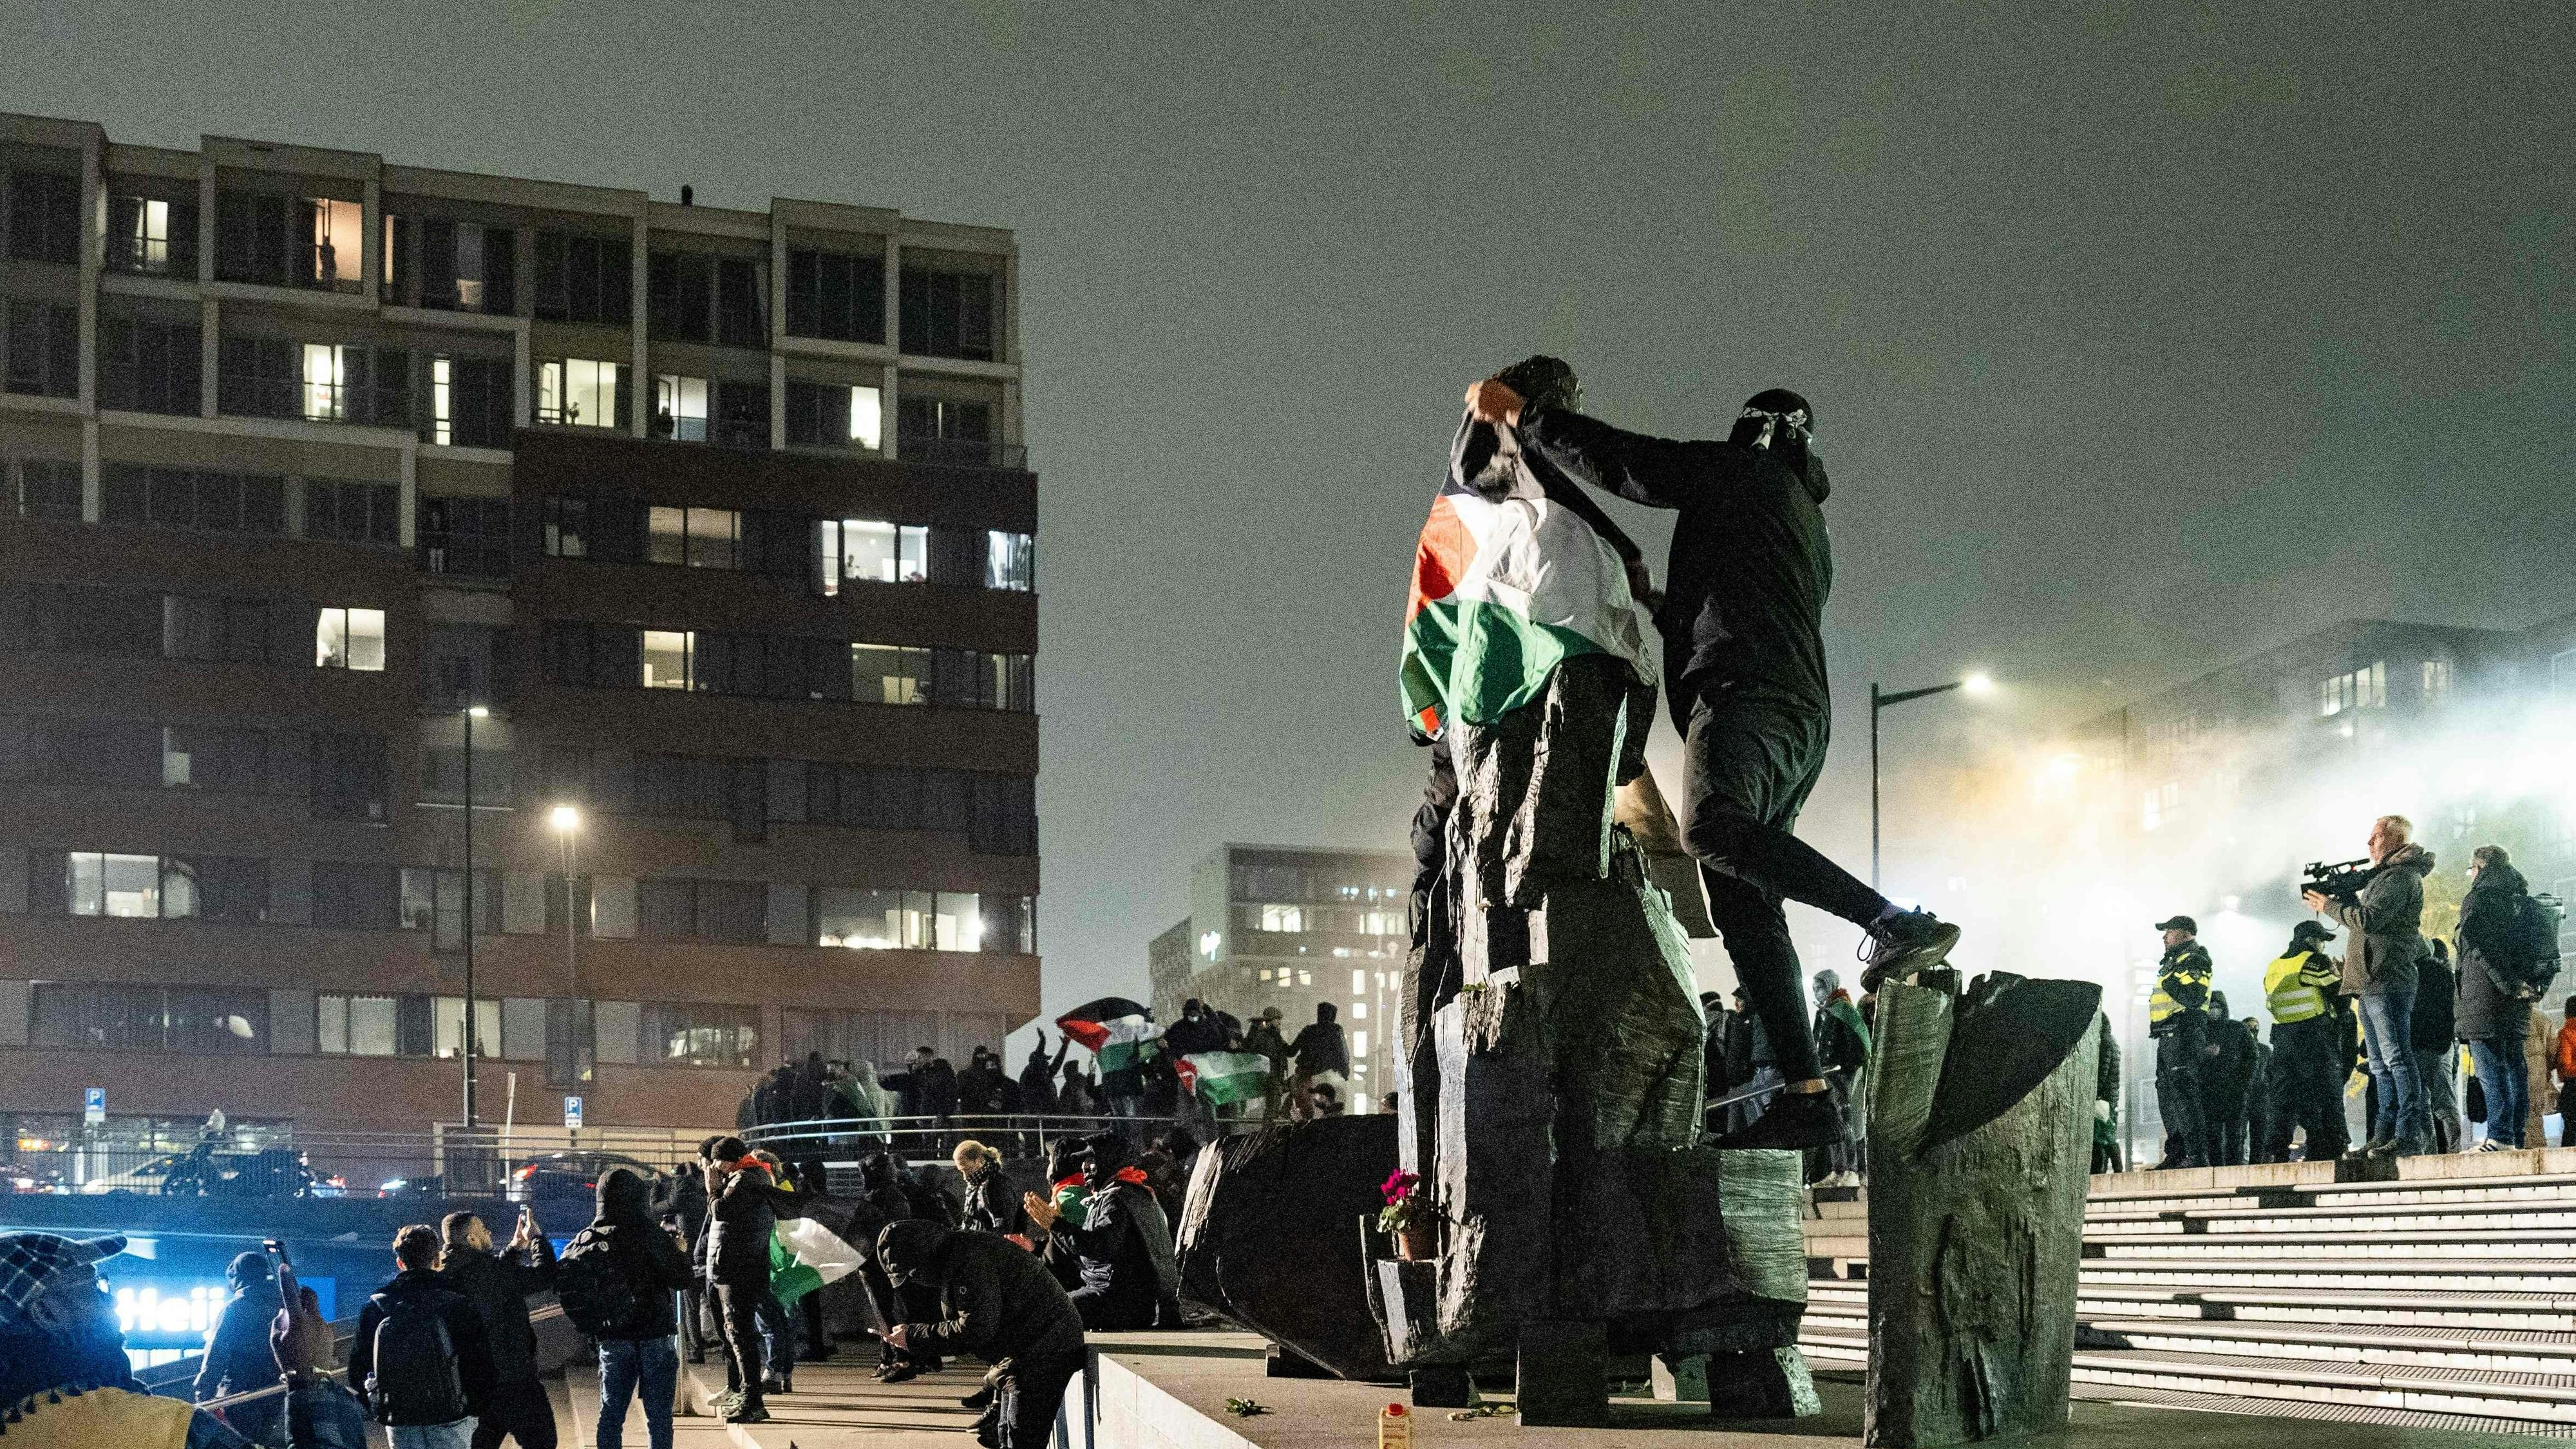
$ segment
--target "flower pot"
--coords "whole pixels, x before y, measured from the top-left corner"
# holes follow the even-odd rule
[[[1398,1256],[1401,1261],[1420,1262],[1433,1260],[1437,1253],[1435,1225],[1430,1223],[1409,1224],[1395,1233]]]

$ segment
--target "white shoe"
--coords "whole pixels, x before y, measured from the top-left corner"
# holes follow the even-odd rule
[[[2498,1142],[2491,1138],[2483,1140],[2474,1147],[2466,1150],[2473,1153],[2493,1152],[2503,1150]]]

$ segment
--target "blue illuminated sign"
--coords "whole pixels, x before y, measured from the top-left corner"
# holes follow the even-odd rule
[[[129,1349],[178,1348],[202,1348],[233,1293],[229,1285],[221,1280],[130,1279],[119,1276],[109,1284],[119,1328]],[[298,1281],[314,1290],[323,1319],[336,1320],[336,1278],[303,1276]]]

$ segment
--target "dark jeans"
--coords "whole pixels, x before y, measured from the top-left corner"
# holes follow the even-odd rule
[[[1888,908],[1884,898],[1793,835],[1793,826],[1824,765],[1830,721],[1822,712],[1756,692],[1705,689],[1688,707],[1684,746],[1683,824],[1685,845],[1700,863],[1711,916],[1784,1078],[1793,1083],[1821,1077],[1800,967],[1783,912],[1783,900],[1799,901],[1866,927]]]
[[[2167,1033],[2157,1037],[2156,1090],[2166,1135],[2166,1166],[2209,1166],[2215,1159],[2216,1142],[2205,1112],[2202,1073],[2204,1031],[2197,1016],[2187,1013],[2166,1023]]]
[[[1045,1449],[1050,1443],[1070,1379],[1084,1368],[1085,1355],[1077,1353],[1031,1362],[1013,1361],[997,1387],[996,1416],[1000,1449]]]
[[[758,1309],[767,1374],[783,1381],[791,1379],[799,1348],[797,1315],[778,1302],[773,1293]]]
[[[2468,1042],[2476,1077],[2485,1098],[2488,1138],[2503,1147],[2524,1148],[2529,1091],[2525,1054],[2525,1036],[2519,1033],[2511,1036],[2478,1039]]]
[[[622,1433],[630,1397],[641,1391],[650,1449],[671,1449],[673,1438],[672,1420],[679,1367],[677,1351],[670,1337],[642,1340],[603,1340],[598,1342],[601,1400],[595,1438],[597,1449],[622,1449]]]
[[[513,1438],[522,1449],[554,1449],[558,1442],[553,1407],[541,1380],[523,1380],[495,1383],[477,1415],[470,1449],[497,1449],[505,1437]]]
[[[743,1394],[745,1407],[762,1404],[765,1361],[761,1318],[763,1303],[776,1307],[765,1279],[737,1282],[718,1280],[713,1288],[727,1356],[727,1387]]]
[[[2348,1144],[2343,1092],[2346,1075],[2335,1030],[2342,1018],[2330,1015],[2303,1022],[2276,1025],[2271,1036],[2274,1049],[2271,1073],[2272,1104],[2264,1153],[2266,1161],[2287,1162],[2294,1129],[2306,1130],[2305,1161],[2324,1161],[2342,1157]]]

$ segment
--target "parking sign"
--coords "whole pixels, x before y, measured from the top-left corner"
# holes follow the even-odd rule
[[[583,1124],[584,1102],[580,1095],[566,1095],[564,1099],[564,1125],[569,1129],[579,1129]]]
[[[84,1089],[83,1119],[86,1125],[97,1125],[103,1123],[106,1115],[106,1090],[102,1087],[92,1087]]]

